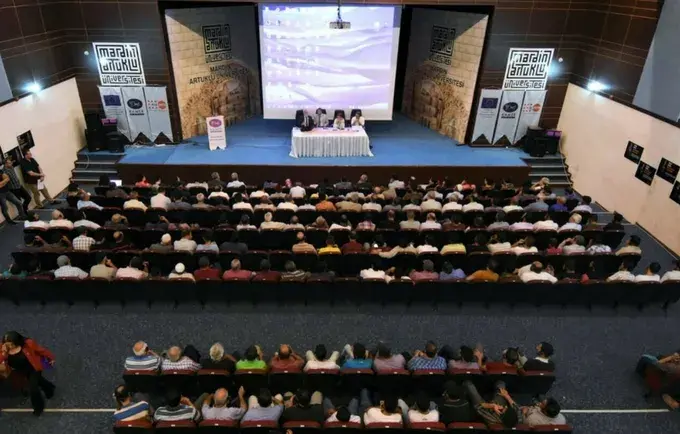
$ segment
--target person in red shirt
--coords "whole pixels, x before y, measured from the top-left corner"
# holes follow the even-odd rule
[[[226,271],[223,275],[223,280],[232,279],[239,279],[246,280],[251,278],[253,273],[250,271],[241,269],[241,264],[239,259],[233,259],[231,262],[231,269]]]
[[[301,371],[304,364],[305,363],[303,358],[296,354],[290,346],[291,345],[283,344],[279,347],[279,350],[270,361],[270,367],[273,369],[284,369],[292,371]]]
[[[210,260],[207,256],[203,256],[198,260],[199,269],[194,271],[194,278],[197,280],[215,279],[219,280],[221,276],[221,271],[211,265]]]
[[[276,281],[280,280],[281,273],[278,271],[271,270],[271,264],[269,260],[263,259],[260,264],[260,271],[256,272],[253,278],[253,281],[271,280]]]
[[[9,331],[3,337],[0,352],[0,368],[11,371],[27,378],[34,415],[39,416],[44,412],[45,403],[42,392],[48,400],[53,396],[56,386],[42,376],[44,365],[54,365],[54,356],[51,352],[37,344],[34,340],[24,337],[16,331]]]
[[[341,250],[343,254],[352,253],[363,252],[363,247],[361,243],[357,242],[356,237],[356,233],[352,231],[349,235],[349,241],[343,245],[342,244]]]
[[[439,274],[434,271],[434,263],[430,260],[423,260],[423,271],[418,271],[414,270],[408,275],[412,281],[427,280],[439,280]]]

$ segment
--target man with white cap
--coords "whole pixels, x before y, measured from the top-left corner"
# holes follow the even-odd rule
[[[174,346],[169,348],[161,364],[161,371],[174,370],[183,370],[198,371],[200,368],[200,364],[188,357],[184,355],[180,347]]]
[[[558,229],[558,232],[567,231],[565,230],[574,231],[581,231],[582,229],[581,223],[582,219],[581,215],[577,213],[573,213],[570,217],[568,222]]]
[[[156,353],[152,351],[144,341],[137,341],[133,347],[133,352],[134,356],[127,357],[124,365],[126,370],[156,370],[160,367],[161,359]]]
[[[59,268],[54,271],[54,278],[76,278],[83,279],[88,277],[88,273],[81,269],[80,268],[71,266],[69,258],[65,255],[62,255],[57,258],[57,264]]]
[[[242,385],[238,390],[239,403],[239,407],[228,407],[228,391],[224,388],[217,389],[214,394],[202,394],[196,402],[196,407],[201,409],[202,416],[204,420],[240,420],[247,409],[247,402],[244,397],[245,395],[245,390]]]
[[[194,281],[195,280],[193,275],[185,270],[185,267],[183,263],[177,263],[175,267],[174,266],[174,271],[169,274],[168,278],[171,279],[181,279]]]
[[[154,252],[165,253],[172,252],[173,248],[172,239],[170,234],[166,233],[161,238],[161,242],[153,244],[150,246],[149,250]]]

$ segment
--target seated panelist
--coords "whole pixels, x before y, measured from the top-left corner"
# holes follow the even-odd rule
[[[345,120],[342,116],[341,114],[338,114],[335,119],[333,123],[333,127],[337,129],[345,129]]]
[[[324,128],[328,126],[328,120],[327,115],[325,112],[325,110],[319,107],[320,108],[317,108],[315,113],[314,120],[316,126],[322,128]]]
[[[361,111],[357,111],[353,117],[351,119],[351,126],[354,127],[356,126],[365,127],[365,119],[363,116]]]
[[[302,132],[311,131],[314,127],[314,121],[312,117],[308,114],[307,110],[303,110],[303,115],[299,122],[300,122],[298,126]]]

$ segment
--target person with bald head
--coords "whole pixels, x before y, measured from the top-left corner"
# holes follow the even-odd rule
[[[185,355],[180,347],[174,346],[168,349],[165,357],[162,362],[161,367],[161,371],[178,370],[182,370],[197,371],[201,368],[200,364]]]
[[[293,371],[301,371],[304,364],[305,363],[303,358],[294,352],[291,346],[287,344],[281,344],[278,351],[270,361],[270,367],[274,369],[283,369]]]
[[[245,397],[245,388],[242,386],[238,389],[239,407],[228,407],[228,400],[229,397],[227,389],[223,388],[217,389],[214,394],[204,394],[200,396],[196,403],[196,408],[200,408],[203,420],[233,420],[237,421],[241,419],[245,413],[248,407]]]
[[[518,269],[517,274],[521,280],[525,283],[535,281],[548,281],[551,283],[557,282],[557,279],[551,269],[546,269],[540,261],[534,261],[534,262]]]
[[[72,230],[74,226],[72,222],[64,217],[60,210],[54,210],[51,215],[52,218],[48,224],[50,228],[60,228]]]
[[[133,347],[133,354],[135,355],[126,358],[124,366],[126,370],[156,370],[160,367],[161,359],[154,351],[152,351],[144,341],[137,341]]]

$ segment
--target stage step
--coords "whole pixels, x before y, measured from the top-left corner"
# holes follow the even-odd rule
[[[98,184],[100,176],[105,175],[109,177],[112,181],[121,179],[115,165],[126,153],[115,153],[104,151],[91,152],[86,149],[82,149],[77,155],[77,160],[72,171],[72,177],[74,182],[80,184]]]
[[[569,171],[563,155],[559,154],[555,155],[547,155],[543,157],[535,157],[527,156],[522,158],[531,168],[529,176],[532,183],[538,181],[543,177],[548,177],[552,187],[561,188],[571,186],[571,179]]]

